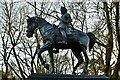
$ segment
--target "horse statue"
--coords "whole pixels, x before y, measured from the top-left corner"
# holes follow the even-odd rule
[[[28,15],[27,24],[27,31],[26,35],[28,38],[32,37],[35,29],[38,28],[42,36],[44,45],[38,50],[38,56],[40,60],[42,65],[47,69],[49,69],[49,65],[47,64],[46,63],[43,59],[41,55],[44,51],[48,50],[49,55],[50,57],[51,69],[51,73],[55,73],[54,68],[53,51],[53,49],[59,50],[60,49],[71,49],[74,55],[77,59],[78,61],[76,65],[73,69],[73,70],[72,74],[76,74],[77,66],[78,68],[81,63],[82,65],[83,59],[83,58],[81,54],[80,55],[81,51],[82,51],[85,58],[85,63],[83,68],[83,72],[81,73],[85,74],[87,69],[89,60],[87,54],[86,50],[89,49],[89,51],[92,49],[96,41],[95,35],[90,32],[89,33],[85,33],[79,30],[75,29],[71,31],[72,33],[72,35],[67,35],[67,44],[63,44],[59,43],[59,41],[61,38],[60,33],[58,27],[54,25],[54,26],[48,22],[44,19],[36,16],[34,17],[29,17]]]

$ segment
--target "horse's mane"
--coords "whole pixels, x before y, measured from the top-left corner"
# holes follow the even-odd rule
[[[41,21],[44,22],[49,25],[53,26],[53,25],[43,18],[37,16],[33,17],[36,18]],[[54,26],[56,26],[55,24]]]

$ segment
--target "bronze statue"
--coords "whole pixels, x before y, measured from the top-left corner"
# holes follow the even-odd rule
[[[49,67],[48,63],[47,65],[46,63],[43,59],[41,55],[44,51],[48,50],[50,58],[50,61],[52,65],[52,69],[51,73],[54,73],[55,70],[54,69],[53,51],[53,47],[54,48],[59,50],[60,49],[71,49],[74,55],[78,60],[78,62],[74,68],[73,69],[73,74],[75,74],[75,72],[79,66],[83,62],[83,58],[80,53],[82,52],[80,51],[82,51],[85,58],[85,64],[83,70],[82,74],[83,73],[86,73],[87,68],[89,60],[87,54],[86,49],[87,51],[87,47],[89,47],[89,51],[91,50],[94,45],[96,41],[95,35],[91,33],[85,33],[79,30],[75,29],[71,31],[72,35],[66,36],[67,40],[67,44],[61,43],[63,44],[59,43],[61,36],[60,37],[61,32],[59,32],[58,26],[54,27],[48,22],[44,19],[39,17],[29,17],[28,15],[27,24],[27,36],[28,38],[32,37],[35,29],[38,28],[43,38],[43,41],[44,45],[40,48],[38,52],[38,56],[42,64],[47,70]],[[36,52],[35,56],[37,54]],[[71,22],[70,20],[69,22]]]

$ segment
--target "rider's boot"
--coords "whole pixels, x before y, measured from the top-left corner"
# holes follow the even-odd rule
[[[67,38],[66,34],[64,30],[60,29],[60,30],[62,37],[62,41],[57,42],[59,43],[67,44]]]

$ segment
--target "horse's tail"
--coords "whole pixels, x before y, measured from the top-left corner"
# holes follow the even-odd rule
[[[89,50],[90,52],[96,42],[96,38],[94,34],[90,32],[86,33],[88,36],[90,40],[89,46]]]

